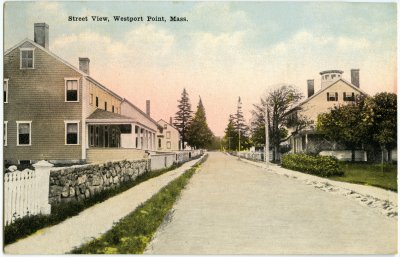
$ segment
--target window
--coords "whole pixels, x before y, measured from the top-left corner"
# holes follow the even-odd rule
[[[325,75],[325,79],[326,81],[329,77],[329,75]]]
[[[336,74],[332,74],[331,77],[333,80],[336,76]]]
[[[164,124],[164,129],[167,129],[167,124]]]
[[[107,111],[107,102],[105,102],[104,106],[104,110]]]
[[[7,141],[8,125],[8,121],[4,121],[3,134],[3,146],[7,146]]]
[[[171,135],[171,133],[172,132],[168,131],[166,133],[166,139],[170,139]]]
[[[139,132],[139,127],[137,126],[135,126],[135,133],[138,134]]]
[[[132,132],[132,126],[129,124],[123,124],[119,126],[121,134],[131,134]]]
[[[354,92],[344,92],[343,95],[343,101],[355,101],[355,96]]]
[[[119,113],[118,108],[117,106],[116,111],[116,113]]]
[[[171,149],[171,142],[169,141],[167,141],[167,149]]]
[[[114,105],[112,105],[112,111],[114,114]]]
[[[138,148],[138,137],[136,137],[135,142],[136,148]]]
[[[90,94],[89,104],[92,105],[93,105],[93,94]]]
[[[90,128],[90,146],[94,146],[94,126],[91,125]]]
[[[34,49],[25,48],[21,48],[20,51],[20,68],[23,69],[33,69],[34,67]]]
[[[336,92],[328,92],[327,95],[327,101],[338,101],[338,93]]]
[[[17,121],[17,134],[18,132],[17,139],[17,146],[30,146],[31,144],[31,121]]]
[[[66,144],[69,145],[78,145],[79,143],[79,121],[65,121],[66,133]]]
[[[66,101],[69,102],[77,102],[79,101],[78,94],[78,79],[65,79],[66,97]]]
[[[158,140],[158,148],[161,148],[161,144],[162,142],[160,137]]]
[[[3,84],[3,99],[4,103],[8,103],[8,79],[4,79]]]
[[[96,97],[96,107],[100,106],[99,105],[99,100],[97,96]]]

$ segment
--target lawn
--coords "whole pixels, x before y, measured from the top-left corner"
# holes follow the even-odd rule
[[[340,162],[340,167],[344,172],[344,176],[336,176],[330,177],[330,179],[339,181],[375,186],[387,189],[397,192],[397,164],[385,164],[382,173],[382,168],[381,164],[365,163],[358,163]]]

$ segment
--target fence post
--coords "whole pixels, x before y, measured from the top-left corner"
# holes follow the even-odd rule
[[[44,160],[43,160],[33,164],[34,167],[40,182],[41,188],[39,195],[40,199],[40,213],[45,214],[50,214],[51,210],[51,206],[49,203],[49,189],[50,185],[49,181],[50,175],[50,170],[54,165]]]

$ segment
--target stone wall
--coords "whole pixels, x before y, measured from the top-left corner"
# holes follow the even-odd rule
[[[133,181],[140,175],[146,172],[150,171],[150,160],[145,159],[141,160],[111,162],[99,164],[93,164],[74,167],[50,170],[50,183],[49,200],[50,204],[73,201],[74,200],[81,200],[88,198],[101,191],[117,187],[121,183],[125,181]]]
[[[195,158],[203,154],[205,152],[202,150],[187,150],[185,151],[179,151],[175,152],[176,156],[176,162],[178,163],[182,163],[188,161],[193,158]]]

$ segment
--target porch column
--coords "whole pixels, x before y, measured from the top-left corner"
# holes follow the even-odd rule
[[[154,151],[156,150],[155,147],[155,132],[153,132],[153,146],[152,147]]]
[[[138,126],[138,135],[137,133],[138,139],[138,149],[142,149],[141,142],[142,144],[141,139],[141,128],[142,127]]]
[[[133,123],[131,124],[132,128],[131,129],[132,133],[133,145],[135,149],[136,147],[136,137],[135,124]]]

